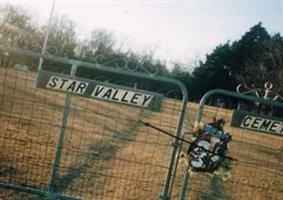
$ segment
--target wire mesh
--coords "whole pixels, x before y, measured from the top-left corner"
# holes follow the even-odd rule
[[[164,98],[160,113],[133,107],[75,96],[72,96],[70,109],[60,163],[57,174],[54,187],[56,192],[75,198],[88,199],[157,199],[163,188],[173,145],[175,140],[141,124],[139,120],[145,121],[175,134],[182,103],[171,98]],[[1,183],[14,184],[44,190],[48,189],[51,173],[65,102],[65,94],[35,88],[36,73],[30,72],[20,72],[13,69],[1,67],[0,72],[0,117],[1,131],[0,138],[1,142],[0,151],[1,161],[0,170],[0,179]],[[20,191],[7,191],[5,198],[10,199],[24,198],[29,199],[28,195],[24,196]],[[30,199],[36,199],[33,195]]]
[[[37,200],[44,199],[42,200],[47,200],[49,199],[45,199],[39,196],[32,194],[25,193],[19,192],[15,193],[14,191],[8,190],[0,189],[0,199],[7,200]]]
[[[47,94],[43,91],[37,90],[34,87],[35,74],[31,74],[20,72],[5,68],[0,68],[0,85],[1,101],[0,105],[1,133],[0,139],[1,141],[1,167],[1,182],[23,185],[28,185],[40,189],[46,189],[49,180],[50,170],[53,160],[53,156],[55,149],[56,139],[59,129],[59,123],[61,119],[61,111],[63,104],[60,105],[60,99],[64,97],[62,95],[54,96]]]
[[[214,117],[219,118],[224,118],[227,120],[224,130],[232,135],[232,141],[229,146],[229,155],[238,160],[236,161],[232,161],[226,160],[225,163],[229,170],[228,178],[220,175],[199,173],[193,172],[189,180],[189,189],[187,193],[187,199],[226,199],[235,199],[278,200],[282,199],[283,193],[283,176],[282,172],[283,168],[282,162],[283,158],[283,137],[260,132],[242,129],[230,126],[232,118],[233,110],[225,108],[221,105],[211,102],[209,102],[215,106],[206,105],[203,113],[202,120],[203,123],[207,123],[212,122]],[[185,170],[184,166],[179,170]],[[279,118],[283,117],[281,112]],[[227,102],[231,101],[227,99]],[[186,122],[190,124],[192,122]]]
[[[157,131],[144,127],[138,120],[146,121],[173,132],[176,128],[178,120],[176,118],[180,111],[180,103],[169,99],[164,100],[161,113],[155,113],[151,111],[98,101],[91,100],[78,97],[73,97],[64,146],[63,148],[62,159],[56,184],[57,191],[73,196],[85,197],[87,199],[157,199],[162,189],[168,167],[173,140],[161,134]]]

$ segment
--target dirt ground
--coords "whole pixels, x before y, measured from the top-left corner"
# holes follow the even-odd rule
[[[163,188],[174,140],[156,130],[143,126],[138,120],[146,121],[169,132],[174,133],[176,128],[181,106],[179,101],[165,98],[160,112],[153,112],[117,104],[78,97],[72,97],[66,129],[61,159],[57,175],[53,185],[56,191],[68,196],[86,199],[101,199],[105,200],[116,199],[126,200],[131,199],[158,199]],[[30,73],[18,72],[8,69],[0,69],[0,159],[0,182],[9,183],[27,186],[39,189],[47,190],[50,183],[50,177],[65,104],[65,95],[61,93],[35,88],[36,74]],[[216,176],[212,177],[206,174],[193,174],[190,179],[190,186],[187,195],[192,199],[254,199],[278,200],[283,199],[283,153],[283,138],[266,134],[229,127],[233,111],[212,107],[206,107],[203,122],[210,122],[213,117],[225,116],[228,121],[225,128],[233,137],[228,155],[239,159],[230,163],[232,177],[227,182]],[[186,132],[186,136],[189,140],[196,113],[198,108],[197,104],[189,103],[184,127],[182,133]],[[179,161],[172,191],[172,199],[178,199],[180,192],[184,171],[186,167],[184,163]],[[8,191],[0,190],[2,199],[40,199],[39,197]],[[187,148],[185,144],[182,149],[184,152]]]

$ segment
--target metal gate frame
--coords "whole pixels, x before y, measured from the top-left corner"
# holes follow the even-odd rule
[[[179,148],[181,144],[177,138],[181,136],[182,127],[184,122],[185,114],[187,107],[188,97],[188,93],[186,88],[183,83],[175,79],[154,74],[150,75],[142,73],[127,71],[118,70],[114,68],[107,68],[98,64],[91,63],[54,56],[40,54],[25,50],[25,51],[18,49],[0,45],[0,50],[6,51],[8,52],[36,58],[49,60],[55,62],[71,65],[71,77],[75,77],[78,68],[83,67],[97,70],[103,72],[108,72],[112,74],[126,75],[131,77],[160,82],[173,84],[179,88],[182,94],[182,100],[181,111],[179,115],[176,129],[175,134],[177,137],[172,145],[173,146],[171,152],[170,159],[168,165],[168,171],[165,178],[164,186],[159,198],[163,200],[169,200],[171,195],[171,190],[173,183],[173,178],[174,167],[177,160],[176,156]],[[40,190],[35,188],[5,183],[0,183],[0,188],[8,189],[13,190],[35,194],[44,197],[58,199],[68,199],[73,200],[77,198],[68,197],[58,194],[54,192],[54,183],[57,173],[58,168],[60,164],[62,147],[63,147],[65,131],[71,103],[72,98],[72,94],[66,94],[65,103],[63,114],[62,122],[61,122],[56,151],[53,163],[48,189],[47,191]],[[39,74],[42,70],[40,65],[37,73]]]
[[[283,103],[271,101],[272,100],[267,100],[262,98],[251,96],[249,96],[221,89],[213,89],[204,94],[200,101],[199,109],[197,114],[196,117],[196,122],[201,122],[205,105],[206,102],[208,98],[214,95],[218,94],[223,95],[228,97],[232,97],[243,100],[246,100],[271,106],[280,107],[278,108],[283,108]],[[187,168],[185,172],[183,180],[182,187],[179,200],[185,200],[186,198],[187,191],[189,190],[190,178],[190,174],[188,168]]]

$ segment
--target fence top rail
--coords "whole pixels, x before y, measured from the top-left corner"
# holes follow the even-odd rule
[[[270,105],[283,108],[283,103],[274,101],[261,98],[253,96],[243,95],[245,94],[240,94],[235,92],[229,91],[222,89],[215,89],[208,91],[202,98],[199,104],[203,104],[210,96],[217,94],[220,94],[232,97],[239,98],[245,100],[256,101],[254,102],[262,103],[268,105]]]
[[[58,62],[71,65],[75,65],[78,67],[84,67],[112,73],[129,76],[137,78],[145,79],[154,81],[167,82],[175,85],[178,86],[183,96],[183,101],[187,102],[188,100],[188,93],[186,88],[182,82],[173,78],[160,75],[149,74],[137,72],[122,70],[121,68],[120,70],[115,68],[107,67],[101,65],[72,59],[65,58],[63,57],[53,56],[46,54],[37,53],[32,51],[27,50],[23,50],[11,47],[9,47],[0,44],[0,50],[22,55],[27,56],[29,56],[37,58],[41,58],[55,62]]]
[[[245,94],[240,94],[235,92],[229,91],[222,89],[213,89],[204,94],[200,101],[199,111],[197,115],[197,121],[201,121],[203,110],[206,102],[209,97],[214,95],[217,94],[224,95],[232,97],[241,99],[246,100],[252,101],[264,104],[271,106],[275,106],[278,107],[283,108],[283,103],[265,99],[253,96],[243,95]]]

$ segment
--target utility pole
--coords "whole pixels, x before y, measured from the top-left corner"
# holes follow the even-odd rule
[[[42,49],[41,54],[44,55],[46,50],[48,39],[49,36],[51,23],[54,11],[55,5],[55,1],[57,0],[53,0],[51,9],[48,22],[45,35],[44,41]],[[39,61],[38,71],[39,70],[43,69],[42,68],[43,60],[42,56]]]

